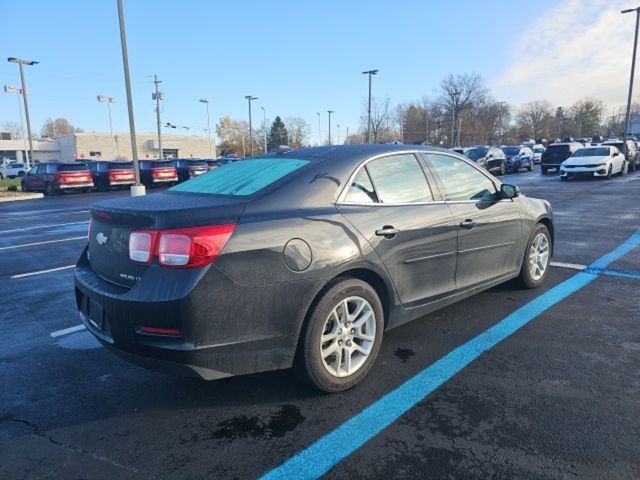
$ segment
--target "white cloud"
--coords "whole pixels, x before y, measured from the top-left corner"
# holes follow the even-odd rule
[[[516,104],[538,99],[547,99],[557,105],[568,106],[580,98],[589,96],[601,99],[611,108],[626,104],[635,22],[635,13],[622,15],[620,11],[629,7],[629,0],[562,0],[560,4],[548,10],[526,27],[513,47],[513,62],[495,82],[494,89],[499,98]],[[640,97],[640,86],[634,85],[634,98]],[[640,63],[635,74],[640,76]]]

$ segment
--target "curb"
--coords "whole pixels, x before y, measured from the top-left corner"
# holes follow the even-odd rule
[[[26,200],[37,199],[44,198],[44,194],[40,193],[29,193],[22,195],[18,196],[4,197],[0,196],[0,203],[4,202],[8,202]]]

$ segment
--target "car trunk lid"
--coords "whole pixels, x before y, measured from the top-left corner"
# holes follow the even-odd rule
[[[91,224],[89,234],[89,263],[94,272],[105,280],[126,287],[133,287],[139,280],[150,265],[134,262],[129,259],[129,235],[135,230],[164,229],[237,223],[246,205],[246,200],[208,195],[189,194],[172,192],[164,192],[146,196],[104,201],[96,203],[91,209]]]

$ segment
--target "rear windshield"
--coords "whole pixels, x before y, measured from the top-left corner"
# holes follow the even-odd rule
[[[161,167],[159,168],[175,167],[175,163],[170,161],[157,161],[152,163],[154,168]]]
[[[109,163],[108,169],[112,170],[119,169],[132,169],[134,165],[130,162],[122,162],[120,163]]]
[[[139,167],[143,169],[149,169],[153,167],[154,163],[153,161],[140,161],[139,163]]]
[[[63,171],[81,171],[88,170],[87,166],[83,164],[58,164],[58,171],[62,172]]]
[[[172,191],[224,195],[243,196],[250,195],[268,186],[309,163],[309,161],[290,158],[263,158],[234,162],[215,169],[171,188]]]
[[[566,153],[564,154],[570,153],[570,146],[568,145],[550,145],[545,151],[545,153],[550,153],[548,154],[557,153]]]
[[[190,161],[186,161],[185,165],[188,166],[208,166],[207,162],[203,160],[188,160]]]

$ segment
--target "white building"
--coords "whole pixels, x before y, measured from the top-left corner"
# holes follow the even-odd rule
[[[36,162],[51,160],[69,161],[82,160],[132,160],[132,154],[130,138],[129,133],[118,133],[113,135],[102,133],[75,133],[43,141],[33,141],[34,157]],[[217,156],[210,148],[208,138],[195,136],[162,135],[163,158],[216,158]],[[18,140],[0,140],[0,160],[24,162],[25,158],[25,150],[28,151],[28,141]],[[140,133],[136,135],[138,159],[148,159],[159,158],[159,152],[157,135],[150,133]]]

